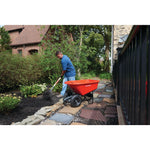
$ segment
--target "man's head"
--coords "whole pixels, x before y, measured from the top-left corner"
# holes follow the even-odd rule
[[[62,52],[58,51],[57,50],[56,54],[55,54],[57,58],[61,59],[63,56]]]

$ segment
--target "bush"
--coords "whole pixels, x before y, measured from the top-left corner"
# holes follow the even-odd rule
[[[20,84],[21,85],[30,85],[33,83],[41,82],[41,80],[45,77],[42,71],[42,67],[40,64],[41,55],[32,56],[25,58],[18,55],[12,55],[11,53],[5,52],[1,52],[0,55],[0,92],[3,92],[7,90],[14,89],[18,88]]]
[[[20,103],[21,99],[21,97],[16,97],[14,93],[14,95],[10,94],[4,95],[6,94],[0,94],[0,112],[5,112],[9,111],[13,109]]]
[[[109,81],[112,77],[112,75],[113,74],[109,73],[105,72],[107,73],[100,73],[100,77],[99,75],[100,79],[109,79]]]
[[[62,88],[62,81],[61,79],[53,89],[53,92],[60,92]],[[51,87],[50,88],[54,85],[58,78],[56,76],[52,76],[52,74],[49,78],[50,84],[51,82]]]
[[[42,94],[42,91],[43,93],[46,88],[47,88],[45,83],[43,84],[36,84],[28,86],[21,86],[20,88],[21,94],[25,97],[37,97],[37,95]]]

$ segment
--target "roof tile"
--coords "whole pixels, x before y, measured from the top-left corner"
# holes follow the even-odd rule
[[[22,28],[23,28],[22,32],[20,32],[20,35],[13,41],[12,41],[11,45],[13,46],[27,44],[40,43],[42,39],[48,30],[50,26],[48,25],[21,25],[23,26],[19,25],[14,25],[10,26],[10,25],[8,26],[4,26],[7,31],[15,30],[16,27],[16,30]]]

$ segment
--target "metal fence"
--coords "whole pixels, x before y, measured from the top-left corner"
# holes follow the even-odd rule
[[[118,60],[114,63],[113,70],[113,78],[114,82],[117,92],[117,102],[122,108],[126,123],[126,124],[137,125],[143,125],[150,124],[150,26],[133,26],[133,27],[125,43],[123,48],[119,51]]]

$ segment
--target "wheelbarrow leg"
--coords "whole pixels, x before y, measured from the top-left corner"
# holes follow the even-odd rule
[[[93,90],[92,92],[92,105],[94,100],[93,97]]]
[[[89,96],[91,98],[88,100],[88,104],[93,104],[93,91],[92,91]],[[91,102],[90,103],[90,101],[91,101]]]
[[[93,90],[91,95],[92,103],[93,105]]]

